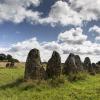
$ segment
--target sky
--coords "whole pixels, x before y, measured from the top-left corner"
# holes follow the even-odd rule
[[[0,53],[10,54],[21,61],[25,61],[27,57],[28,53],[31,49],[36,48],[40,50],[41,60],[44,61],[48,61],[48,60],[51,56],[53,51],[55,50],[59,52],[61,56],[62,62],[65,62],[70,52],[80,56],[83,62],[85,57],[90,57],[91,61],[94,62],[100,61],[100,0],[48,0],[0,0]]]

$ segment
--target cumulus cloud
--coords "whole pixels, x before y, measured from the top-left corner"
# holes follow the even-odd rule
[[[100,42],[100,27],[96,25],[95,25],[89,29],[89,32],[94,32],[94,34],[96,34],[95,40],[96,42]]]
[[[58,1],[53,5],[52,6],[50,11],[48,17],[41,19],[41,21],[39,22],[44,23],[49,23],[54,26],[55,25],[60,24],[64,26],[70,25],[70,24],[72,25],[79,26],[83,25],[83,22],[86,22],[94,20],[99,20],[100,18],[100,0],[85,0],[87,1],[83,0],[69,0],[69,3],[68,0],[64,0],[62,1]]]
[[[72,8],[79,12],[79,13],[83,18],[83,20],[91,21],[92,20],[96,20],[100,19],[100,0],[94,0],[96,1],[92,0],[70,0],[71,6]]]
[[[41,0],[13,0],[2,0],[0,4],[0,22],[7,21],[11,21],[15,23],[20,23],[24,21],[25,20],[30,21],[28,22],[35,24],[33,23],[44,24],[51,24],[52,26],[59,25],[57,24],[64,26],[71,25],[80,26],[82,25],[84,21],[99,20],[100,18],[100,0],[95,0],[95,3],[94,0],[85,0],[87,1],[81,0],[69,0],[70,3],[66,2],[66,0],[64,1],[56,1],[54,5],[51,6],[50,12],[49,12],[47,17],[43,17],[43,19],[41,16],[43,13],[36,11],[31,10],[33,9],[27,9],[30,5],[37,6],[40,4]]]
[[[100,27],[96,25],[95,25],[89,29],[89,32],[95,32],[99,34],[100,36]]]
[[[52,45],[49,46],[49,43],[43,43],[45,42],[41,43],[39,42],[36,37],[34,37],[32,38],[21,42],[15,43],[17,44],[12,44],[10,48],[0,48],[0,53],[10,54],[14,56],[12,57],[14,57],[20,60],[21,61],[25,61],[29,51],[34,48],[36,48],[40,50],[41,52],[41,57],[42,61],[48,61],[49,57],[50,59],[51,53],[52,55],[52,49],[54,50],[54,49],[58,49],[54,46]],[[50,49],[46,48],[47,46],[48,44],[48,47],[52,48],[51,51]],[[53,49],[53,48],[53,47],[55,48]]]
[[[3,3],[13,6],[11,5],[19,5],[27,7],[31,5],[32,3],[34,6],[38,6],[39,5],[41,0],[20,0],[22,1],[18,0],[0,0],[0,3],[4,4]]]
[[[11,21],[15,23],[19,23],[24,21],[25,19],[29,20],[33,20],[31,21],[36,22],[39,17],[41,13],[40,13],[37,11],[27,10],[27,6],[28,7],[31,5],[38,6],[40,4],[40,0],[20,0],[22,1],[18,0],[13,0],[15,1],[11,0],[5,0],[1,2],[0,5],[0,22],[7,21]]]
[[[71,24],[72,25],[80,25],[82,23],[81,16],[75,11],[71,9],[67,2],[59,1],[58,1],[53,5],[52,5],[51,9],[47,18],[42,19],[41,22],[46,23],[50,23],[51,25],[55,25],[59,23],[60,24],[64,26]]]
[[[52,6],[49,13],[47,17],[43,18],[41,17],[42,13],[37,11],[35,11],[26,8],[30,6],[30,5],[37,6],[40,4],[41,0],[0,0],[0,22],[9,21],[16,23],[20,23],[26,20],[34,24],[34,23],[45,24],[51,24],[52,26],[59,25],[57,24],[64,26],[70,25],[81,26],[83,22],[84,21],[99,20],[100,18],[100,0],[76,0],[69,0],[70,3],[63,1],[58,1],[53,5]],[[57,50],[61,55],[62,57],[62,61],[66,61],[65,60],[70,52],[81,55],[82,59],[83,58],[86,56],[90,56],[92,59],[92,61],[97,61],[99,57],[98,57],[100,54],[100,44],[94,43],[90,42],[92,41],[87,40],[87,35],[84,35],[82,29],[78,27],[79,28],[73,28],[64,32],[59,34],[58,37],[59,38],[55,41],[45,42],[40,43],[37,39],[38,38],[34,37],[25,41],[19,42],[15,44],[14,44],[9,48],[0,48],[0,53],[4,52],[5,53],[9,53],[13,55],[16,58],[24,62],[29,51],[30,50],[33,48],[37,48],[41,51],[41,55],[42,61],[47,61],[50,57],[53,50]],[[89,29],[90,32],[94,32],[98,33],[98,34],[95,39],[97,41],[99,41],[100,39],[100,27],[97,27],[96,25]]]
[[[100,43],[100,36],[98,36],[95,38],[96,42]]]
[[[63,33],[61,33],[58,35],[58,39],[55,41],[44,42],[44,41],[40,43],[36,37],[34,37],[30,39],[20,42],[17,43],[10,46],[12,47],[8,48],[0,48],[0,53],[12,54],[13,56],[21,61],[25,61],[29,51],[34,48],[36,48],[40,50],[40,53],[42,61],[48,61],[52,54],[53,50],[55,50],[59,52],[61,56],[62,60],[62,62],[64,62],[69,54],[70,53],[74,53],[80,55],[80,57],[81,57],[83,61],[86,56],[88,56],[92,58],[90,59],[94,62],[96,62],[100,60],[99,58],[100,54],[100,44],[94,43],[90,42],[92,41],[87,40],[87,36],[82,34],[84,33],[83,32],[81,28],[73,28],[69,30],[67,30]],[[67,35],[71,35],[71,39],[69,36]],[[69,42],[69,40],[72,41],[74,42]]]
[[[86,42],[87,37],[85,34],[84,36],[82,32],[84,31],[80,28],[75,28],[77,29],[71,28],[73,29],[63,32],[65,33],[60,33],[58,37],[58,40],[61,41],[66,42],[70,44],[82,44],[85,40]]]

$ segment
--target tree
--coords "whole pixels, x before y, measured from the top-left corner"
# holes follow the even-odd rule
[[[14,58],[9,54],[6,56],[6,55],[2,53],[1,55],[0,53],[0,61],[3,61],[14,62],[18,63],[20,61]]]
[[[13,57],[12,61],[13,59],[13,62],[19,63],[19,60],[18,59],[14,59]]]
[[[9,53],[7,56],[7,60],[10,62],[11,62],[13,58],[12,57]]]
[[[0,59],[1,61],[6,60],[6,55],[4,54],[0,54]]]

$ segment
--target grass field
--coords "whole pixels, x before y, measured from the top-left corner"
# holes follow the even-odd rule
[[[53,87],[45,82],[30,82],[32,81],[25,83],[26,82],[22,82],[21,78],[23,78],[24,72],[24,68],[8,69],[2,68],[4,69],[0,69],[0,100],[100,100],[100,75],[93,76],[89,76],[85,79],[87,80],[82,80],[74,82],[71,83],[66,80],[67,81],[63,84],[57,87]]]

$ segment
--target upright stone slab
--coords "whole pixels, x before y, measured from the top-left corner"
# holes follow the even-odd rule
[[[63,69],[63,74],[78,73],[77,72],[77,67],[75,59],[75,55],[72,53],[70,53],[70,54],[65,62]]]
[[[13,62],[9,62],[6,64],[6,68],[14,68],[15,67],[15,63],[12,61]]]
[[[32,80],[37,79],[35,80],[39,79],[43,79],[45,74],[45,71],[41,63],[40,54],[39,50],[37,49],[32,49],[29,53],[26,61],[25,68],[25,75],[24,76],[25,80],[34,79]]]
[[[97,74],[100,74],[100,67],[99,63],[94,64],[96,63],[92,63],[92,65],[94,69]]]
[[[10,63],[7,63],[6,66],[6,68],[9,68],[10,67]]]
[[[81,60],[79,56],[80,55],[75,55],[75,61],[77,68],[78,71],[83,71],[83,65]]]
[[[13,68],[14,68],[15,64],[13,61],[10,63],[10,67]]]
[[[51,58],[50,59],[47,64],[47,67],[46,72],[47,78],[51,78],[60,76],[61,72],[61,58],[58,52],[54,51]]]
[[[84,61],[84,70],[85,70],[91,74],[91,75],[95,75],[95,70],[94,70],[92,65],[91,62],[90,58],[88,57],[86,57]]]

